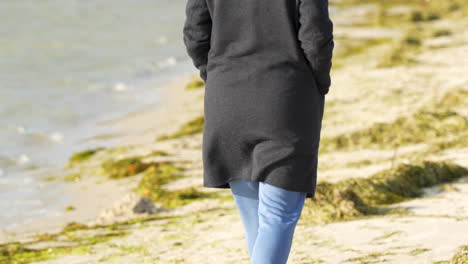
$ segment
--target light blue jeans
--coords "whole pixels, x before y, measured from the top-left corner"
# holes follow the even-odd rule
[[[245,179],[236,179],[229,182],[231,190],[243,223],[245,232],[248,252],[252,264],[286,264],[291,249],[295,228],[302,211],[307,193],[286,190],[263,182],[258,182]]]

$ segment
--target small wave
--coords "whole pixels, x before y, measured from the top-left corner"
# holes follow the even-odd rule
[[[8,167],[14,166],[16,165],[16,161],[11,158],[7,156],[1,156],[0,154],[0,166],[2,167],[4,174],[5,172],[5,168],[10,168]]]
[[[54,132],[49,135],[49,139],[54,142],[62,142],[64,137],[64,135],[62,133],[58,132]]]
[[[128,90],[129,88],[125,83],[119,82],[115,84],[114,84],[112,88],[113,91],[120,92],[124,92]]]
[[[58,143],[62,142],[64,138],[64,134],[62,132],[58,131],[54,131],[46,133],[40,132],[29,132],[25,129],[18,129],[18,132],[24,136],[25,143],[30,144],[43,144]]]
[[[17,126],[17,132],[20,134],[26,134],[26,128],[23,126]]]
[[[35,181],[30,177],[25,177],[22,179],[22,183],[25,185],[28,185],[33,182]]]
[[[26,154],[22,154],[18,157],[17,162],[17,164],[22,165],[29,163],[31,160]]]
[[[176,65],[177,61],[175,57],[172,56],[170,57],[165,60],[158,63],[158,65],[160,68]]]
[[[161,36],[156,39],[156,43],[161,44],[165,44],[169,41],[168,40],[165,36]]]

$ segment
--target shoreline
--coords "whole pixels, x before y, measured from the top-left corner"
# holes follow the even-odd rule
[[[181,74],[174,79],[164,83],[159,87],[161,96],[157,103],[148,106],[144,108],[114,119],[106,120],[105,124],[118,131],[118,135],[112,148],[117,148],[135,145],[154,145],[156,136],[172,133],[181,125],[204,109],[194,109],[187,106],[200,106],[200,104],[189,104],[193,101],[200,98],[202,88],[191,91],[185,89],[186,85],[197,77],[196,73]],[[65,182],[63,193],[71,194],[71,200],[68,204],[76,209],[68,212],[64,210],[62,214],[57,216],[47,216],[24,223],[9,229],[0,229],[0,243],[21,238],[44,232],[58,232],[67,224],[72,222],[89,223],[93,221],[104,211],[132,192],[138,182],[138,178],[129,178],[118,180],[106,180],[101,177],[89,176],[75,182]],[[63,167],[63,175],[67,174],[67,170]],[[57,181],[64,181],[64,177],[59,177]]]

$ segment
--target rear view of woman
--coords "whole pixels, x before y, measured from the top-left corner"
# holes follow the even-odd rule
[[[244,225],[249,255],[254,264],[282,264],[287,262],[292,243],[294,231],[306,198],[313,198],[316,190],[318,152],[325,97],[331,85],[330,74],[334,44],[333,39],[333,24],[329,17],[328,0],[187,0],[183,38],[187,51],[205,84],[204,110],[205,118],[203,140],[204,187],[215,188],[230,188]]]

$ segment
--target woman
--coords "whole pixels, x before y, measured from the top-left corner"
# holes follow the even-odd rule
[[[203,140],[204,187],[231,189],[245,229],[248,251],[253,264],[286,263],[291,246],[294,231],[306,198],[314,198],[316,188],[318,151],[325,96],[331,84],[330,73],[333,48],[333,24],[329,17],[327,0],[187,0],[183,38],[187,51],[205,84],[204,110],[205,118]]]

